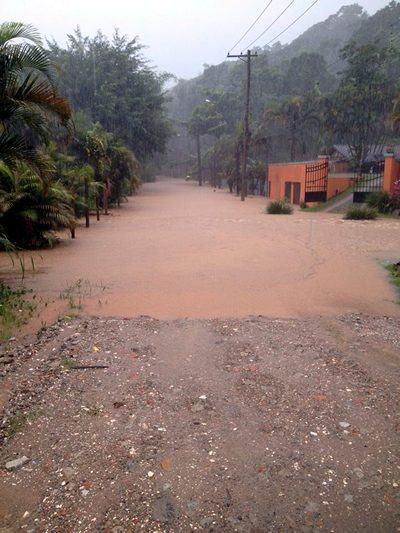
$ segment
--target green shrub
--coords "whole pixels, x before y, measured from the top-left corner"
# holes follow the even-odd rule
[[[268,214],[284,214],[288,215],[293,213],[293,208],[286,198],[284,199],[277,200],[270,202],[271,203],[267,206],[267,210],[266,210]]]
[[[25,323],[31,318],[36,308],[36,304],[30,299],[26,299],[27,293],[26,289],[15,290],[6,285],[2,282],[0,282],[0,341],[5,341],[14,331]]]
[[[377,218],[378,214],[377,210],[368,206],[360,206],[354,205],[349,207],[346,212],[344,218],[348,220],[373,220]]]
[[[367,205],[371,208],[377,209],[381,213],[385,214],[389,214],[393,212],[394,208],[392,195],[388,192],[384,191],[378,191],[369,194],[366,201]]]
[[[397,263],[386,265],[386,269],[390,272],[392,279],[392,281],[397,288],[400,294],[400,262]],[[399,302],[400,304],[400,299]]]

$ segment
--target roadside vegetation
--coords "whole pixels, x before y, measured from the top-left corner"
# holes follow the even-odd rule
[[[390,274],[391,275],[391,279],[393,283],[396,287],[398,291],[399,297],[398,303],[399,302],[400,304],[400,262],[396,263],[393,263],[386,266],[386,268]]]
[[[362,205],[351,205],[347,210],[344,217],[347,220],[375,220],[378,216],[378,211],[375,209],[368,206]]]
[[[286,198],[270,202],[266,209],[267,214],[278,214],[289,215],[293,213],[293,208],[289,202]]]
[[[6,243],[21,248],[39,248],[55,245],[59,231],[68,230],[73,238],[80,219],[84,217],[86,226],[90,226],[90,215],[95,214],[98,221],[101,213],[108,214],[108,210],[136,192],[149,159],[156,153],[163,150],[169,134],[169,124],[164,111],[163,85],[168,77],[155,74],[147,65],[141,54],[142,46],[135,40],[130,42],[116,32],[111,41],[100,33],[93,39],[84,38],[78,31],[71,35],[65,50],[52,41],[46,48],[34,27],[24,23],[0,23],[0,103],[2,112],[0,118],[0,231],[4,238],[0,245],[6,250]],[[93,53],[98,61],[93,69]]]
[[[380,214],[387,215],[392,215],[398,211],[400,215],[400,181],[397,181],[394,185],[390,193],[384,191],[374,192],[368,195],[366,202],[368,206],[372,208],[377,210]]]
[[[0,342],[6,341],[12,334],[15,330],[27,322],[33,315],[36,308],[35,297],[34,295],[25,289],[13,289],[2,282],[0,282]]]

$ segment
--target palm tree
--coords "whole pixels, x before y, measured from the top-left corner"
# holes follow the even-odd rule
[[[35,171],[42,173],[48,170],[47,160],[41,154],[37,148],[39,142],[47,138],[51,127],[58,125],[68,126],[71,118],[71,110],[68,100],[58,94],[54,80],[55,67],[48,52],[43,47],[38,33],[32,26],[16,22],[7,22],[0,25],[0,160],[7,164],[10,168],[14,168],[21,161],[25,162]]]
[[[298,153],[298,147],[301,147],[302,156],[306,155],[307,149],[305,139],[307,135],[307,130],[311,131],[314,129],[319,130],[321,121],[318,112],[319,101],[313,93],[311,93],[305,97],[297,96],[291,97],[286,100],[277,108],[269,108],[265,111],[264,120],[273,124],[276,120],[278,128],[283,127],[283,136],[287,138],[289,145],[290,161],[295,161]],[[319,138],[319,133],[313,132],[314,142]]]
[[[33,248],[51,244],[54,240],[52,233],[65,228],[69,228],[72,234],[76,224],[76,220],[72,206],[73,198],[60,182],[54,182],[50,176],[39,176],[33,173],[27,165],[19,164],[14,171],[2,162],[0,168],[0,229],[14,245],[24,248]]]

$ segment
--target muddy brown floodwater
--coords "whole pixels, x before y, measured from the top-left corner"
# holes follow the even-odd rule
[[[273,216],[264,214],[266,199],[252,198],[243,203],[225,191],[218,191],[177,180],[161,180],[154,184],[145,185],[140,195],[97,223],[93,220],[91,228],[78,230],[76,241],[65,239],[57,248],[32,254],[35,260],[35,272],[27,272],[26,285],[51,303],[39,316],[50,324],[68,303],[59,299],[60,293],[70,287],[75,293],[75,304],[82,296],[85,309],[90,315],[132,317],[144,314],[159,318],[238,316],[257,314],[269,316],[296,317],[347,312],[351,311],[398,315],[399,307],[395,305],[396,295],[382,266],[383,261],[398,259],[400,247],[400,220],[386,219],[371,222],[343,221],[340,215],[296,212],[293,216]],[[7,279],[17,274],[8,271],[10,262],[2,256],[0,274]],[[81,279],[81,289],[76,288]]]

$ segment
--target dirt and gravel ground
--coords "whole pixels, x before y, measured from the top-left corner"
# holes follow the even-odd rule
[[[397,531],[400,523],[399,416],[399,389],[400,319],[349,315],[334,319],[304,320],[263,318],[159,321],[148,317],[133,319],[82,319],[60,322],[43,333],[37,344],[13,349],[14,362],[9,365],[3,382],[10,395],[3,428],[3,448],[0,456],[1,464],[25,456],[29,461],[11,472],[3,469],[0,481],[2,531],[129,531],[362,531]],[[104,364],[105,369],[70,369],[74,365]],[[10,428],[19,431],[9,439]]]
[[[133,210],[126,210],[93,229],[95,242],[82,262],[69,243],[44,255],[44,265],[30,281],[42,296],[56,291],[64,275],[69,281],[78,276],[97,284],[101,269],[111,283],[96,310],[98,317],[63,318],[34,337],[10,341],[0,352],[0,532],[81,532],[280,531],[385,532],[400,531],[400,313],[392,290],[377,260],[394,258],[399,248],[399,223],[391,220],[345,225],[334,215],[299,214],[282,218],[264,216],[259,198],[248,202],[239,215],[236,198],[187,185],[162,182],[149,188],[136,200],[137,220],[132,223]],[[85,309],[94,312],[96,298],[90,290],[82,299]],[[116,234],[121,235],[116,257],[102,254],[113,247]],[[141,262],[131,260],[138,251]],[[154,318],[143,315],[151,308]],[[268,244],[261,243],[268,230]]]

